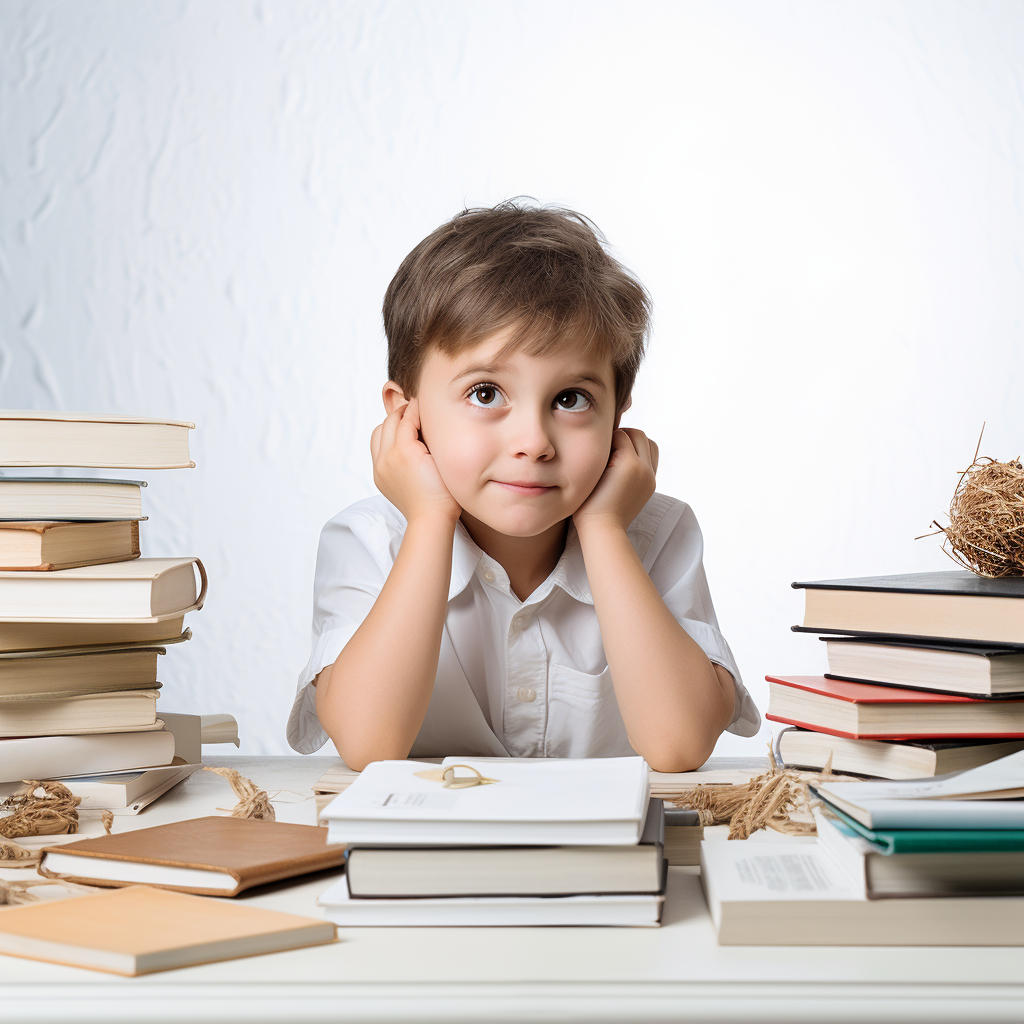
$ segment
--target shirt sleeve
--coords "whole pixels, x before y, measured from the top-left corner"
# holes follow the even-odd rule
[[[644,561],[652,580],[675,618],[706,654],[708,659],[729,671],[735,682],[735,701],[733,717],[726,730],[741,736],[755,736],[762,722],[758,710],[745,687],[730,647],[720,631],[703,566],[703,538],[694,514],[687,504],[672,500],[673,507],[666,514]]]
[[[316,714],[315,688],[312,683],[320,671],[335,661],[368,614],[382,588],[392,561],[385,525],[368,513],[347,509],[329,522],[321,533],[316,563],[310,657],[299,676],[296,695],[287,725],[287,737],[291,747],[301,753],[313,753],[325,744],[329,738],[322,728]]]

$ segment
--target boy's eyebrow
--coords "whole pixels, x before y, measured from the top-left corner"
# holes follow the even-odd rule
[[[496,363],[492,364],[482,364],[468,368],[455,376],[449,383],[453,384],[464,377],[478,374],[491,375],[499,373],[509,368],[507,364]],[[567,384],[590,383],[602,390],[607,390],[607,385],[600,378],[587,374],[576,374],[567,379]]]

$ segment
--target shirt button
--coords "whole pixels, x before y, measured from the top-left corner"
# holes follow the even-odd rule
[[[486,571],[483,575],[484,575],[484,579],[489,581],[493,581],[494,577],[494,573],[490,571]]]
[[[526,620],[521,616],[516,616],[512,621],[513,628],[517,630],[521,630],[524,626]]]
[[[534,701],[536,697],[536,692],[533,688],[527,687],[520,687],[517,692],[518,699],[522,702],[526,703]]]

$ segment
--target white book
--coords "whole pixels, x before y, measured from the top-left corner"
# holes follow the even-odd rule
[[[97,734],[0,738],[0,782],[19,782],[24,779],[47,779],[73,775],[96,774],[168,764],[175,755],[175,737],[169,730]]]
[[[206,585],[205,570],[198,558],[146,558],[40,573],[0,572],[0,619],[7,621],[153,621],[200,608],[205,597]],[[195,568],[200,572],[202,586],[197,595]]]
[[[1004,946],[1024,945],[1024,897],[919,898],[867,900],[862,886],[851,880],[820,845],[782,841],[767,843],[707,841],[701,843],[701,881],[721,945]]]
[[[113,520],[141,520],[147,518],[142,515],[141,488],[147,486],[146,481],[86,478],[48,477],[13,477],[6,475],[0,477],[0,520],[55,520],[78,521]]]
[[[321,814],[329,822],[329,842],[457,845],[490,844],[525,845],[603,845],[636,844],[640,839],[649,799],[648,768],[642,757],[571,760],[509,759],[499,762],[460,757],[455,763],[477,769],[495,783],[458,789],[444,788],[441,782],[417,776],[417,772],[439,770],[436,764],[406,760],[372,762]],[[464,768],[456,770],[460,776],[472,774]]]
[[[929,778],[895,781],[819,782],[814,787],[825,799],[869,828],[1024,828],[1024,803],[1015,798],[1024,797],[1024,751],[1020,751],[968,770]]]
[[[341,926],[550,926],[657,926],[660,922],[665,893],[637,895],[587,895],[544,897],[483,897],[387,899],[352,898],[343,878],[317,900],[324,907],[326,918]]]
[[[124,415],[30,410],[20,411],[0,410],[0,466],[59,466],[160,469],[194,467],[189,455],[189,430],[194,428],[194,423]]]

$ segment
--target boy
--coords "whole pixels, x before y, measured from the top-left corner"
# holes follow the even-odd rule
[[[406,257],[388,288],[383,308],[391,377],[382,390],[387,417],[370,438],[375,481],[382,494],[357,503],[331,520],[321,535],[315,582],[313,647],[289,721],[288,740],[297,751],[313,752],[330,737],[349,766],[360,770],[372,760],[457,754],[565,757],[642,755],[656,771],[683,771],[703,764],[723,729],[753,736],[760,722],[717,623],[703,570],[701,534],[688,505],[655,492],[658,446],[636,428],[618,429],[643,353],[651,304],[642,286],[605,252],[590,222],[571,211],[508,204],[465,211],[427,237]]]

